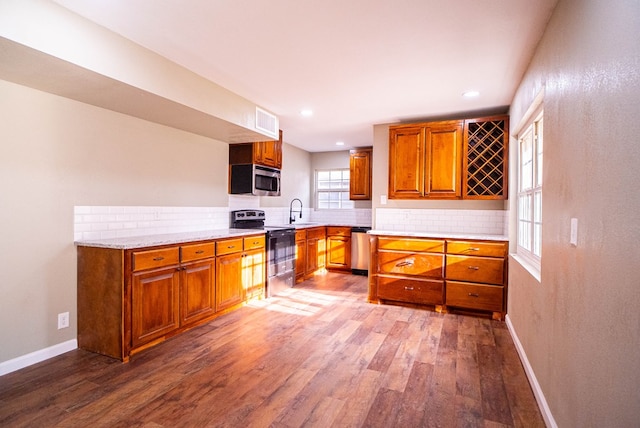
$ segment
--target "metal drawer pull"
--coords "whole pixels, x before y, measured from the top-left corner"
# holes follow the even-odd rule
[[[468,251],[480,251],[480,248],[476,247],[470,247],[469,246]]]
[[[468,269],[473,270],[478,270],[481,269],[477,266],[468,266]]]
[[[403,288],[408,291],[413,291],[414,289],[414,287],[406,286]]]
[[[396,267],[411,266],[413,265],[413,261],[408,260],[410,261],[405,261],[397,263],[396,266]]]
[[[194,253],[196,254],[202,254],[206,251],[203,250],[199,250]]]
[[[256,245],[260,244],[260,241],[254,241],[253,244]]]
[[[162,256],[158,256],[160,257],[154,257],[153,260],[156,261],[160,261],[164,260],[164,257]]]
[[[479,294],[475,293],[468,293],[468,296],[471,297],[479,297]]]
[[[230,249],[235,248],[235,245],[231,245],[226,248]]]

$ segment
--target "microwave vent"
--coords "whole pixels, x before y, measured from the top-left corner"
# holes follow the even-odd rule
[[[279,131],[279,127],[278,118],[274,115],[256,106],[256,129],[271,135],[276,139],[278,139]]]

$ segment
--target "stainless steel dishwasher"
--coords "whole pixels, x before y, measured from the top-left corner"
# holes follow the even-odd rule
[[[366,232],[372,228],[370,227],[353,227],[351,231],[351,240],[352,244],[351,253],[351,266],[353,274],[368,276],[370,251],[369,248],[369,237]]]

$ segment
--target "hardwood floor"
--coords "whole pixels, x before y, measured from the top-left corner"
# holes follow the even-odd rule
[[[134,356],[128,364],[78,349],[0,378],[0,426],[6,427],[301,427],[432,427],[545,427],[506,325],[500,321],[401,307],[366,303],[367,277],[329,273],[304,282],[270,300],[257,301]]]

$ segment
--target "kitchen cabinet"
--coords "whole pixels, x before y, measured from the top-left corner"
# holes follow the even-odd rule
[[[244,298],[242,283],[243,238],[234,238],[216,242],[216,311],[219,312],[241,303]]]
[[[433,306],[435,310],[444,312],[451,311],[480,314],[490,313],[494,319],[503,319],[506,312],[507,268],[506,256],[508,251],[508,242],[494,241],[438,239],[396,236],[381,236],[373,235],[371,251],[371,272],[369,284],[369,302],[395,302]]]
[[[306,269],[306,247],[307,243],[306,241],[307,233],[305,229],[296,230],[295,240],[296,250],[295,255],[296,259],[295,268],[295,282],[298,283],[304,281],[305,277]]]
[[[279,130],[279,140],[250,143],[234,144],[229,145],[229,164],[256,164],[278,169],[282,169],[282,130]]]
[[[506,199],[508,194],[507,185],[508,181],[507,164],[508,166],[509,117],[505,115],[466,120],[464,131],[464,144],[463,166],[464,176],[462,187],[464,199]]]
[[[185,330],[207,321],[242,304],[244,300],[264,294],[265,272],[265,238],[263,233],[244,237],[132,249],[120,249],[84,246],[77,247],[78,263],[78,347],[126,361],[134,354]]]
[[[245,238],[242,265],[242,281],[244,288],[244,293],[247,300],[251,299],[264,297],[266,280],[266,262],[265,243],[266,241],[264,236]]]
[[[444,256],[445,240],[383,236],[379,237],[374,236],[372,240],[372,257],[369,294],[369,300],[375,302],[391,301],[434,306],[435,310],[442,311],[444,302]]]
[[[328,226],[326,229],[326,266],[327,270],[338,271],[351,271],[351,227],[344,227]]]
[[[389,170],[389,198],[396,199],[415,199],[432,198],[436,199],[451,198],[459,198],[461,194],[461,173],[462,139],[463,121],[446,121],[421,124],[417,126],[413,125],[405,125],[390,127]]]
[[[180,298],[181,312],[181,325],[186,325],[211,316],[215,313],[215,243],[210,243],[186,245],[180,247],[182,264],[180,274],[181,293]]]
[[[508,248],[508,243],[504,242],[447,240],[446,270],[446,306],[450,307],[488,311],[492,312],[494,319],[503,319],[506,311],[507,265],[506,259]]]
[[[326,251],[326,228],[323,226],[315,226],[317,227],[301,228],[296,230],[296,277],[295,282],[298,283],[306,279],[312,278],[315,273],[325,269]]]
[[[508,116],[495,116],[493,117],[408,124],[389,127],[389,181],[388,194],[390,199],[503,199],[507,197],[506,189],[507,177]]]
[[[315,273],[325,269],[326,245],[326,230],[324,226],[319,227],[314,227],[307,229],[306,248],[306,256],[305,279],[312,278]]]
[[[371,200],[371,185],[372,163],[372,148],[361,148],[350,151],[350,200]]]

